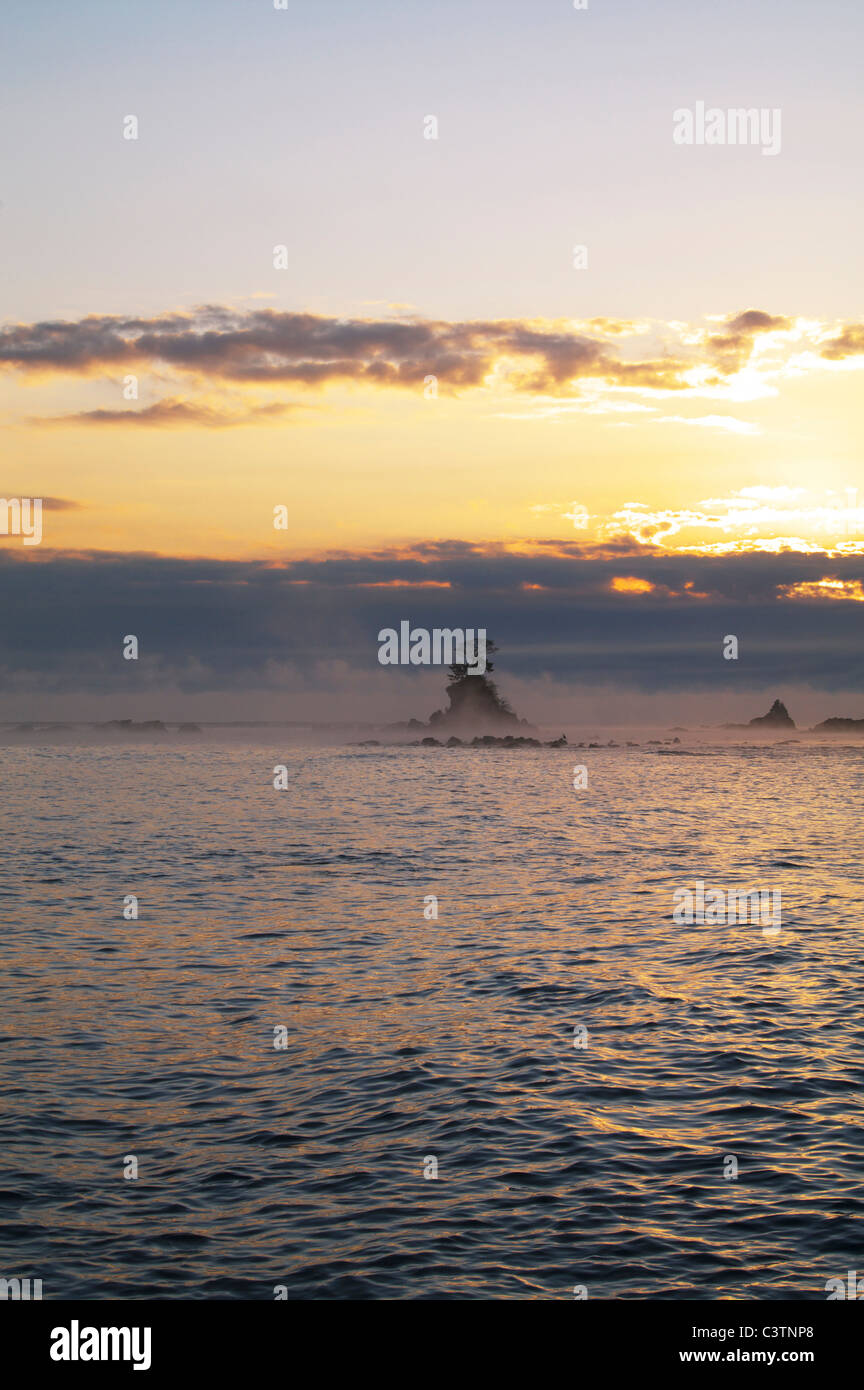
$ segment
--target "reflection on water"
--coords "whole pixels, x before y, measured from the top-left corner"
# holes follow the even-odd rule
[[[584,1283],[591,1297],[825,1298],[824,1281],[861,1266],[861,873],[857,860],[864,752],[846,748],[719,749],[702,757],[659,757],[645,750],[555,751],[224,748],[1,749],[5,796],[0,1158],[0,1274],[42,1277],[45,1297],[273,1297],[274,1285],[310,1298],[562,1298]],[[783,932],[767,941],[758,926],[674,926],[672,892],[699,880],[722,887],[782,888]],[[589,790],[572,789],[576,757],[590,768]],[[290,790],[272,789],[273,764],[288,764]],[[123,920],[123,895],[140,897],[140,920]],[[140,1178],[123,1180],[123,1158],[138,1155]],[[439,898],[438,921],[423,918],[427,895]],[[726,1155],[738,1157],[739,1179],[723,1178]],[[439,1180],[423,1179],[425,1157],[437,1157]],[[588,1047],[573,1046],[577,1026],[588,1029]],[[278,1026],[287,1028],[287,1048],[273,1047]]]

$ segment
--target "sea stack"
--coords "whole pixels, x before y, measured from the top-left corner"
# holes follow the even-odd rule
[[[749,720],[749,727],[756,726],[789,729],[795,729],[796,727],[785,706],[780,700],[776,698],[767,714]]]
[[[526,720],[521,720],[501,696],[491,678],[494,667],[491,657],[497,650],[494,642],[486,641],[486,672],[481,675],[471,674],[467,665],[453,664],[448,668],[447,709],[434,711],[427,724],[437,731],[487,733],[498,733],[503,730],[529,727]]]

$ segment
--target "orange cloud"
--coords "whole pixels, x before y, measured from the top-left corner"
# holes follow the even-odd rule
[[[431,580],[413,581],[397,579],[391,580],[362,582],[352,586],[358,588],[394,588],[417,589],[450,589],[452,584],[448,581],[435,581]]]
[[[649,581],[632,576],[620,577],[615,576],[611,581],[611,588],[615,591],[621,593],[650,593],[655,591],[656,586]]]
[[[801,581],[794,584],[778,586],[778,594],[785,599],[802,599],[807,600],[820,599],[864,602],[864,584],[858,580],[850,580],[844,581],[829,577],[814,581]]]

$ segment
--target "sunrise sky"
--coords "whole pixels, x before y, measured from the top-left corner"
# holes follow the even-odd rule
[[[114,668],[115,628],[149,634],[148,711],[161,687],[174,708],[237,711],[237,689],[266,693],[268,714],[288,691],[300,718],[358,668],[367,671],[370,707],[380,694],[373,629],[402,617],[487,624],[527,681],[679,688],[682,667],[634,656],[636,640],[708,649],[739,609],[761,657],[736,678],[749,690],[780,679],[857,692],[864,571],[861,388],[860,62],[864,12],[854,0],[746,2],[595,0],[578,12],[568,0],[356,3],[98,3],[34,6],[9,0],[3,18],[0,383],[4,495],[46,498],[43,545],[24,552],[18,536],[0,537],[6,601],[4,717],[17,718],[32,697],[144,700]],[[757,147],[681,147],[672,142],[673,111],[699,103],[782,111],[782,150],[769,158]],[[585,660],[587,635],[610,643],[602,659]],[[698,661],[688,667],[697,686],[714,678]],[[287,507],[287,528],[273,529],[275,506]]]

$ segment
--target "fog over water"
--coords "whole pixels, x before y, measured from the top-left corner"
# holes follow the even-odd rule
[[[241,694],[214,690],[180,690],[169,685],[98,695],[84,693],[56,694],[7,690],[0,700],[0,738],[5,725],[26,722],[104,722],[117,719],[183,721],[211,724],[270,722],[315,726],[364,724],[381,726],[414,718],[424,721],[444,703],[446,674],[441,668],[407,672],[393,667],[371,672],[339,672],[332,685],[314,689],[251,690]],[[859,688],[828,690],[786,681],[753,686],[726,680],[722,686],[645,693],[619,685],[579,686],[550,679],[525,680],[512,675],[506,667],[495,673],[496,684],[520,717],[544,728],[588,729],[592,726],[661,729],[680,724],[704,732],[728,722],[744,722],[767,711],[775,698],[783,699],[800,730],[833,716],[864,718],[864,702]]]

